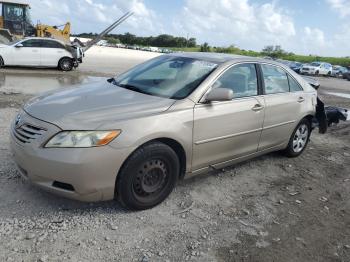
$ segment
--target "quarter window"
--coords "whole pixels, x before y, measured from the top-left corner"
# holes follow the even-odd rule
[[[287,75],[285,71],[278,67],[269,65],[261,65],[265,87],[265,90],[266,94],[271,94],[289,92],[289,85]]]
[[[257,78],[256,69],[254,64],[243,64],[237,65],[232,67],[226,71],[223,75],[219,77],[217,81],[214,83],[213,88],[227,88],[232,90],[235,98],[254,96],[258,95],[258,84]]]
[[[300,85],[295,79],[288,75],[289,84],[290,88],[290,92],[294,92],[301,91],[302,89],[302,87]]]

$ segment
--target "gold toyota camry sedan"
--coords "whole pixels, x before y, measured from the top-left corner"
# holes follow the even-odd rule
[[[22,176],[41,188],[62,196],[83,201],[96,201],[117,199],[126,207],[137,210],[150,208],[162,202],[172,191],[178,180],[214,169],[223,167],[274,151],[282,151],[289,157],[298,157],[307,146],[312,129],[312,119],[315,113],[317,95],[315,90],[302,78],[284,65],[269,60],[220,54],[194,53],[165,55],[152,59],[108,81],[47,93],[29,101],[13,121],[11,129],[11,144],[15,161]]]

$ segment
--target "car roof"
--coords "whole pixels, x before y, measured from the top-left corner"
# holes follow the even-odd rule
[[[64,45],[65,45],[65,43],[57,39],[44,37],[26,37],[22,40],[29,40],[33,39],[38,40],[49,40],[58,42]]]
[[[274,64],[278,65],[282,65],[284,64],[275,61],[256,57],[251,57],[247,56],[237,55],[218,53],[198,52],[183,52],[181,53],[174,53],[168,54],[168,56],[172,56],[181,57],[191,58],[199,60],[201,60],[218,64],[222,64],[228,62],[238,62],[243,61],[247,62],[248,61]]]
[[[25,6],[29,6],[29,4],[27,3],[21,2],[23,1],[13,0],[0,0],[0,3],[11,4],[21,5]]]

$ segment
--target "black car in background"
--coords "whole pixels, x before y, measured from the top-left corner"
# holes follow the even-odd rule
[[[290,68],[297,73],[300,74],[300,71],[303,65],[302,63],[298,62],[291,62],[289,65]]]
[[[343,79],[346,79],[350,81],[350,71],[348,70],[347,72],[343,74]]]

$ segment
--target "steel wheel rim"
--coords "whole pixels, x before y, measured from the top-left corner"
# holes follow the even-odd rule
[[[132,185],[134,196],[138,199],[142,201],[149,200],[157,197],[163,192],[166,187],[168,183],[169,179],[168,169],[166,163],[162,160],[158,159],[149,160],[144,162],[138,169]]]
[[[305,148],[308,138],[309,133],[308,126],[305,124],[303,124],[299,126],[293,138],[293,150],[295,153],[299,153],[300,152]]]

